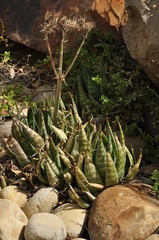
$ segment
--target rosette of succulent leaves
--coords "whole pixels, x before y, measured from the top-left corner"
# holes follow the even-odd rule
[[[138,171],[142,155],[141,151],[138,158],[135,158],[133,148],[128,149],[125,144],[124,135],[120,124],[118,121],[119,131],[119,136],[112,130],[108,118],[106,118],[106,126],[102,129],[101,127],[97,129],[96,125],[91,123],[92,119],[83,123],[78,113],[72,96],[72,103],[68,111],[60,98],[60,106],[57,117],[57,125],[53,125],[54,103],[48,100],[39,104],[32,104],[28,111],[27,117],[19,119],[13,116],[12,135],[6,140],[1,138],[4,147],[9,154],[16,159],[20,167],[24,170],[34,166],[34,170],[37,177],[42,183],[51,186],[56,187],[61,190],[66,189],[71,199],[79,204],[83,208],[88,208],[97,195],[104,189],[120,183],[124,181],[128,182],[134,179]]]

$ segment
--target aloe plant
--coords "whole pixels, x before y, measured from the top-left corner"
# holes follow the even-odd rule
[[[3,140],[3,144],[9,153],[16,158],[21,168],[34,163],[37,176],[42,183],[61,188],[59,189],[66,187],[71,198],[77,202],[82,208],[87,208],[100,192],[104,189],[120,183],[122,180],[129,181],[134,179],[138,171],[142,155],[141,151],[137,162],[134,158],[133,149],[129,150],[125,145],[124,135],[120,124],[118,121],[120,136],[119,138],[112,130],[108,118],[106,120],[105,130],[97,129],[96,125],[92,124],[91,119],[85,123],[83,123],[78,113],[73,97],[71,95],[72,101],[72,105],[71,110],[67,111],[61,99],[60,107],[57,118],[57,126],[53,126],[53,120],[54,106],[51,102],[46,101],[38,105],[34,104],[29,108],[27,118],[25,118],[21,121],[15,117],[13,118],[12,135],[7,141]],[[128,170],[126,166],[129,166]]]
[[[27,118],[19,119],[13,116],[12,135],[6,140],[1,137],[2,144],[10,156],[14,156],[22,169],[29,165],[35,165],[35,171],[39,179],[42,183],[62,189],[67,188],[71,199],[77,202],[83,208],[88,208],[91,203],[104,188],[112,186],[119,183],[124,179],[126,181],[133,180],[138,170],[141,161],[142,153],[140,153],[138,160],[135,162],[133,154],[126,148],[122,129],[119,122],[120,139],[113,133],[107,117],[107,123],[106,130],[98,129],[92,124],[91,120],[83,123],[78,113],[73,97],[71,95],[72,105],[70,110],[66,109],[61,99],[61,85],[75,62],[89,32],[95,24],[86,22],[84,18],[70,20],[65,17],[59,20],[48,13],[46,17],[46,21],[43,26],[43,30],[52,66],[57,83],[55,102],[46,101],[38,105],[34,104],[29,107]],[[81,44],[68,68],[64,74],[62,70],[63,58],[63,46],[66,32],[70,29],[76,27],[85,29],[86,33]],[[48,35],[58,27],[60,27],[62,34],[59,62],[59,67],[57,71],[49,42]],[[85,96],[82,93],[82,87],[80,93],[83,100]],[[130,166],[128,172],[126,168],[127,164]]]

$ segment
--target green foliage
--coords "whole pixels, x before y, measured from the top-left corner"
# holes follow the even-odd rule
[[[80,114],[86,121],[91,114],[95,116],[107,114],[113,123],[116,118],[120,119],[120,121],[126,134],[133,136],[137,135],[144,139],[145,145],[143,150],[144,160],[146,162],[151,162],[158,161],[159,157],[159,141],[158,136],[150,136],[150,134],[145,126],[147,125],[145,113],[148,113],[151,118],[151,124],[154,127],[159,126],[159,107],[158,103],[159,99],[159,94],[158,90],[147,77],[145,73],[140,68],[130,56],[125,45],[121,43],[116,43],[113,38],[112,34],[105,36],[96,29],[91,31],[80,53],[76,62],[73,67],[70,75],[67,80],[67,85],[63,86],[63,97],[67,98],[67,92],[70,91],[74,94],[76,102]],[[72,50],[65,53],[64,58],[67,65],[70,62],[74,51]]]
[[[39,104],[32,104],[28,111],[27,118],[23,117],[22,121],[14,117],[13,119],[12,132],[12,136],[6,141],[1,137],[2,144],[9,154],[15,157],[21,168],[34,163],[35,165],[35,171],[39,180],[43,183],[62,189],[66,187],[71,198],[77,202],[81,207],[85,208],[89,207],[91,203],[104,188],[112,186],[119,183],[124,179],[124,181],[130,181],[134,179],[138,171],[142,156],[141,151],[137,162],[133,155],[133,148],[129,151],[125,144],[124,135],[120,123],[118,122],[120,137],[117,136],[112,130],[108,118],[106,120],[105,130],[96,129],[96,126],[91,123],[91,119],[87,123],[83,123],[77,111],[73,98],[72,99],[72,105],[71,110],[67,111],[61,99],[57,119],[57,126],[53,125],[54,102],[48,100]],[[78,188],[78,191],[74,190]]]
[[[158,103],[159,95],[156,89],[136,63],[131,58],[124,44],[116,43],[113,38],[112,34],[105,36],[97,30],[92,30],[88,37],[88,38],[79,55],[77,60],[72,69],[71,76],[68,75],[67,86],[64,86],[65,96],[70,89],[75,96],[77,106],[81,112],[85,112],[88,116],[91,114],[95,115],[104,114],[108,114],[110,118],[114,118],[119,117],[125,132],[130,135],[140,134],[144,120],[144,111],[149,110],[150,114],[155,110],[156,114],[154,120],[156,124],[159,123],[159,108]],[[64,57],[66,63],[69,64],[71,57],[72,59],[73,50],[66,53]],[[84,96],[88,99],[84,102],[83,96]],[[80,82],[80,88],[78,82]]]
[[[10,51],[6,51],[2,54],[1,55],[1,60],[3,64],[6,64],[10,62],[11,63],[12,62],[10,54]]]
[[[154,185],[153,188],[156,194],[158,200],[159,198],[159,174],[157,170],[155,169],[152,175],[151,180],[154,181]]]
[[[4,90],[3,89],[3,93],[0,100],[0,115],[1,117],[8,116],[9,116],[9,109],[12,109],[14,107],[15,103],[14,99],[15,99],[16,94],[20,92],[19,91],[21,88],[19,86],[15,88],[11,87],[12,86],[8,86],[8,88]]]
[[[26,105],[29,101],[29,96],[25,97],[23,97],[22,98],[21,93],[23,89],[23,86],[21,85],[15,85],[11,86],[11,85],[4,90],[2,90],[2,96],[0,98],[0,115],[1,117],[5,117],[10,115],[10,110],[14,110],[12,109],[15,108],[16,104],[15,100],[21,100],[25,101]]]
[[[49,64],[50,66],[50,56],[48,55],[42,60],[37,60],[37,61],[34,65],[35,68],[41,68],[47,66]]]
[[[92,77],[92,81],[96,82],[99,86],[100,83],[101,85],[102,79],[99,75],[98,73],[95,77]]]

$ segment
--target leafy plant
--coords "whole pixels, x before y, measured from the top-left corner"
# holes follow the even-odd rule
[[[112,186],[119,183],[124,179],[124,181],[130,181],[134,179],[138,171],[142,155],[141,151],[137,162],[133,154],[133,149],[129,150],[125,145],[124,135],[120,123],[118,123],[120,134],[120,140],[111,128],[107,117],[107,124],[104,131],[95,128],[97,127],[91,123],[91,118],[88,122],[83,123],[77,111],[73,98],[72,99],[72,106],[68,112],[62,102],[60,102],[60,108],[58,112],[57,125],[56,127],[53,123],[54,105],[48,101],[44,102],[39,105],[33,104],[28,111],[28,116],[21,121],[14,117],[13,119],[12,132],[12,136],[6,140],[1,137],[2,144],[8,153],[16,158],[21,168],[25,171],[28,167],[28,165],[35,165],[35,169],[37,176],[42,183],[62,189],[66,187],[71,198],[77,202],[81,207],[85,208],[89,207],[91,203],[104,188]]]
[[[22,99],[26,101],[26,104],[29,100],[29,96],[25,97],[23,97],[22,98],[21,93],[23,89],[23,86],[21,85],[10,85],[4,90],[2,90],[2,96],[0,98],[0,115],[2,118],[8,116],[10,116],[10,112],[14,109],[16,105],[16,101],[19,99],[24,98]]]
[[[157,170],[155,169],[152,175],[151,179],[154,183],[154,184],[153,188],[156,194],[158,200],[159,198],[159,174]]]
[[[84,112],[88,116],[91,114],[98,116],[99,115],[108,113],[109,118],[114,118],[119,117],[125,132],[130,135],[140,135],[144,121],[144,112],[148,110],[151,114],[155,110],[156,114],[153,118],[155,124],[159,124],[158,103],[159,95],[157,90],[139,67],[130,56],[125,45],[120,43],[115,42],[112,34],[105,36],[96,29],[93,29],[89,35],[88,38],[80,52],[77,60],[73,67],[70,75],[67,80],[68,85],[63,85],[63,96],[67,95],[67,92],[70,91],[75,95],[76,103],[80,112]],[[72,50],[64,54],[64,62],[68,65],[74,51]]]
[[[10,54],[10,51],[5,51],[3,55],[2,63],[5,64],[9,62],[12,62]]]
[[[137,64],[130,56],[126,47],[124,44],[115,42],[112,33],[106,36],[96,29],[93,29],[90,33],[83,47],[80,52],[77,60],[72,68],[71,74],[67,77],[67,85],[63,85],[63,99],[69,100],[67,92],[70,91],[74,94],[77,107],[82,118],[86,120],[92,114],[96,117],[104,116],[107,113],[114,129],[113,123],[116,118],[120,119],[125,134],[132,136],[140,136],[145,142],[143,150],[144,160],[145,163],[158,161],[159,157],[159,144],[158,133],[155,129],[159,126],[159,108],[158,104],[159,98],[159,90],[156,88]],[[64,62],[68,65],[72,56],[74,51],[70,50],[64,54]],[[154,136],[149,132],[150,124],[154,128]],[[147,123],[147,119],[146,115],[150,115],[150,123]]]

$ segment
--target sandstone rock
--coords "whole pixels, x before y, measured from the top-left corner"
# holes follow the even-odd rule
[[[29,200],[25,205],[23,209],[24,212],[28,218],[29,218],[36,213],[48,212],[48,213],[57,205],[58,201],[58,194],[57,190],[51,187],[47,187],[49,188],[43,188],[36,192]]]
[[[159,202],[154,198],[152,198],[145,194],[146,190],[150,189],[149,186],[141,184],[135,184],[120,185],[109,188],[105,190],[100,194],[98,195],[96,199],[93,203],[90,213],[88,225],[88,229],[93,239],[94,240],[131,240],[135,240],[144,239],[153,233],[158,228],[159,224]]]
[[[63,0],[51,0],[46,1],[44,0],[35,1],[18,0],[16,1],[12,0],[8,1],[10,2],[0,1],[0,15],[6,30],[6,35],[11,39],[43,52],[47,51],[46,45],[44,41],[44,37],[41,32],[41,24],[43,23],[46,12],[54,10],[54,11],[59,17],[62,16],[87,15],[91,16],[95,22],[98,28],[107,33],[111,30],[117,32],[115,28],[120,28],[124,23],[123,19],[124,7],[124,0],[111,0],[113,1],[105,0],[96,1],[92,0],[77,0],[75,1],[71,0],[67,1]],[[51,46],[55,49],[55,48],[59,42],[60,34],[56,36],[52,36]],[[78,34],[73,33],[70,37],[71,40],[69,46],[73,46],[79,36],[79,32]]]
[[[2,189],[2,191],[0,191],[0,198],[5,199],[11,200],[17,204],[18,206],[22,208],[26,204],[27,200],[27,195],[23,192],[25,191],[23,191],[16,186],[10,185],[12,186],[8,186]]]
[[[25,225],[26,225],[28,221],[27,218],[21,209],[17,204],[12,201],[5,199],[0,199],[0,239],[3,240],[22,240],[23,238],[23,229]]]
[[[123,37],[129,51],[131,55],[142,67],[151,79],[155,85],[159,87],[159,35],[159,31],[157,27],[159,20],[159,2],[155,0],[150,1],[136,0],[125,0],[125,6],[127,10],[128,14],[128,20],[123,30]]]
[[[146,240],[159,240],[159,234],[152,234],[152,235],[145,239]]]
[[[58,217],[50,213],[36,213],[38,214],[34,214],[29,220],[27,225],[25,229],[24,235],[26,240],[63,240],[65,239],[67,234],[65,225],[64,224]]]
[[[86,219],[86,210],[80,208],[77,204],[67,203],[59,207],[54,210],[53,213],[54,214],[60,218],[64,223],[66,227],[67,231],[68,237],[73,238],[77,237],[82,236],[83,232],[84,232],[85,228],[84,224]]]

